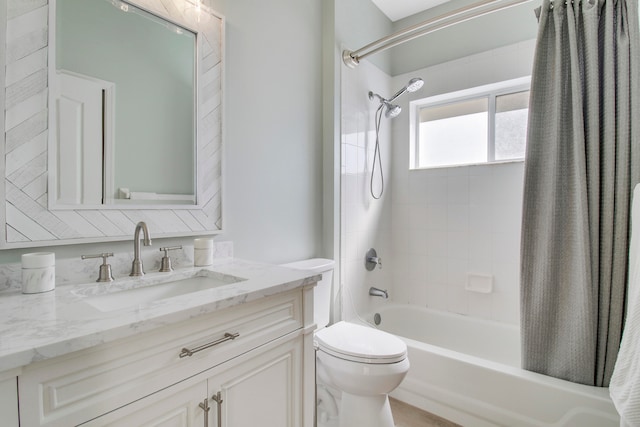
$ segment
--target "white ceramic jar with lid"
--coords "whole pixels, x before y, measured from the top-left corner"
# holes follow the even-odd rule
[[[22,262],[22,292],[26,294],[38,293],[50,291],[55,288],[55,254],[51,252],[38,252],[34,253],[23,254],[21,258]]]
[[[198,238],[194,240],[194,266],[209,266],[213,264],[213,239],[209,238]]]

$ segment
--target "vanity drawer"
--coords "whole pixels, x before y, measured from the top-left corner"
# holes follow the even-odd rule
[[[227,309],[176,324],[160,327],[155,330],[27,366],[19,378],[20,412],[21,424],[28,426],[67,426],[80,424],[183,380],[302,327],[302,292],[298,290],[266,298]]]

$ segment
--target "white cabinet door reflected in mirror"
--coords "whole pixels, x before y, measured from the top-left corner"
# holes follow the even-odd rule
[[[58,142],[57,157],[57,202],[68,205],[98,205],[103,203],[105,191],[109,187],[104,166],[103,153],[111,152],[112,142],[110,137],[113,133],[113,83],[102,81],[78,74],[61,71],[56,74],[58,79],[56,87],[58,91],[55,95],[57,112],[56,121]]]

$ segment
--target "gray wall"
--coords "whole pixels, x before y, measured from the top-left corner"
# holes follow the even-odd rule
[[[320,255],[322,212],[322,123],[321,2],[317,0],[229,0],[214,2],[214,7],[226,16],[226,122],[224,186],[226,194],[224,217],[226,232],[223,238],[233,240],[237,257],[272,262],[280,262]]]
[[[533,0],[496,12],[492,13],[436,31],[391,49],[390,58],[390,67],[382,69],[393,76],[435,65],[528,40],[536,37],[538,27],[534,9],[541,4],[541,0]],[[451,1],[392,23],[392,32],[396,32],[423,22],[469,6],[479,2],[476,0],[451,0]],[[377,55],[370,57],[373,63]]]
[[[236,257],[275,263],[321,255],[322,156],[321,41],[321,2],[317,0],[211,0],[206,3],[226,16],[225,151],[224,187],[225,191],[224,219],[226,232],[215,240],[234,240]],[[55,251],[58,258],[74,258],[87,253],[132,251],[132,243],[128,241],[99,244],[71,245],[38,249]],[[0,251],[0,263],[19,262],[20,254],[34,251],[27,249]],[[191,239],[154,239],[154,248],[144,248],[150,251],[166,244],[189,243]]]
[[[337,46],[352,50],[357,50],[376,40],[391,34],[394,30],[391,21],[369,0],[335,0],[335,35]],[[390,73],[392,64],[391,61],[392,49],[387,51],[368,57],[369,61],[388,74]]]

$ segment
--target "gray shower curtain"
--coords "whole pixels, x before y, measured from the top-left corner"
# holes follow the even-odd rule
[[[538,11],[539,29],[532,78],[529,125],[525,170],[521,256],[521,311],[523,368],[587,385],[608,386],[619,346],[623,324],[627,270],[630,199],[634,184],[640,181],[640,45],[638,31],[638,0],[545,0]]]

